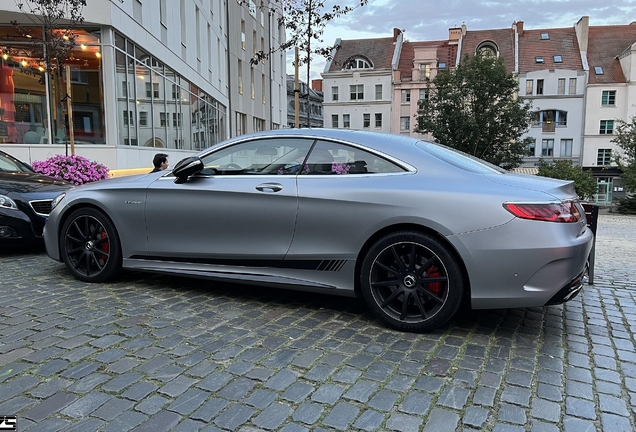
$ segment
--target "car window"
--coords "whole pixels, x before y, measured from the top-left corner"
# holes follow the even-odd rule
[[[269,138],[243,142],[223,148],[202,158],[205,167],[201,174],[206,175],[235,175],[239,174],[260,175],[294,175],[298,173],[313,143],[312,139],[296,138]]]
[[[30,173],[31,171],[25,166],[2,154],[0,154],[0,170],[4,171],[15,172],[26,172]]]
[[[324,141],[319,141],[312,150],[301,172],[302,175],[313,174],[346,175],[388,173],[403,172],[408,170],[382,157],[354,147],[339,143]]]
[[[485,174],[504,173],[507,171],[476,157],[441,144],[423,141],[419,141],[416,145],[423,150],[432,155],[452,165],[470,172]]]

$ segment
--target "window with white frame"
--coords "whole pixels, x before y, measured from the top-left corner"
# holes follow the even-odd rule
[[[405,132],[411,131],[410,130],[410,117],[408,116],[402,116],[404,117],[400,117],[400,131]]]
[[[569,94],[576,94],[577,80],[576,78],[570,78],[569,81]]]
[[[614,126],[614,120],[601,120],[600,123],[599,134],[603,135],[606,134],[613,134]]]
[[[431,72],[431,68],[430,64],[420,64],[419,69],[419,73],[420,79],[430,79]]]
[[[370,128],[370,114],[368,113],[363,113],[363,128]]]
[[[366,59],[362,58],[351,58],[346,62],[344,70],[345,69],[368,69],[373,67],[370,62]]]
[[[376,84],[375,87],[375,100],[382,100],[382,84]]]
[[[160,125],[161,127],[165,127],[169,125],[167,125],[167,120],[166,113],[164,112],[160,112]]]
[[[154,83],[146,82],[146,98],[150,98],[154,96],[154,98],[159,98],[159,83]]]
[[[363,100],[364,98],[364,85],[360,84],[358,85],[350,85],[350,100]]]
[[[565,93],[565,78],[559,78],[558,81],[557,94],[560,95],[564,95]]]
[[[343,128],[350,128],[350,114],[343,114]]]
[[[428,89],[419,89],[419,101],[423,101],[428,99],[429,95],[429,93]]]
[[[573,140],[571,139],[561,139],[560,144],[560,156],[563,157],[571,157],[572,155]]]
[[[532,95],[533,93],[533,80],[531,79],[527,80],[526,81],[526,95]]]
[[[411,97],[411,90],[409,89],[404,89],[406,90],[401,90],[401,102],[402,104],[406,104],[410,103]]]
[[[382,113],[375,113],[375,127],[378,128],[382,128]]]
[[[536,94],[538,95],[542,95],[544,90],[544,80],[542,79],[537,79]]]
[[[600,166],[610,165],[611,161],[612,155],[611,149],[598,149],[597,156],[597,165]]]
[[[339,94],[338,93],[338,86],[332,86],[331,89],[332,97],[332,101],[338,101]]]
[[[339,128],[339,119],[338,114],[332,114],[331,118],[332,120],[332,128]]]
[[[554,143],[554,139],[543,139],[542,142],[542,151],[541,155],[544,156],[553,156]]]
[[[529,156],[535,156],[535,152],[536,144],[534,140],[526,145],[526,151]]]
[[[145,111],[140,111],[139,114],[139,126],[147,127],[148,125],[148,113]]]
[[[606,91],[602,91],[602,95],[601,104],[603,106],[615,106],[616,102],[616,91],[614,90],[604,90]]]
[[[134,125],[133,118],[133,112],[131,111],[124,110],[123,113],[123,124],[126,126],[132,126]]]

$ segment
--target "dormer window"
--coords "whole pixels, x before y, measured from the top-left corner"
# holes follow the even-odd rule
[[[561,55],[555,55],[554,58],[554,62],[557,63],[561,63],[563,62],[562,57]]]
[[[603,68],[600,66],[595,66],[594,69],[596,75],[603,75],[604,73]]]
[[[480,53],[483,57],[498,57],[499,49],[498,51],[498,46],[492,41],[485,41],[481,43],[478,46],[476,51]]]
[[[361,57],[355,57],[351,58],[346,61],[344,69],[368,69],[373,68],[373,67],[370,62],[366,59]]]
[[[544,58],[542,56],[538,56],[536,57],[535,58],[535,63],[542,64],[544,63]]]
[[[540,35],[541,40],[549,40],[549,33],[545,32],[542,32]]]

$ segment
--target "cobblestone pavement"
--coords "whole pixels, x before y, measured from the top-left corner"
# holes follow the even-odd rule
[[[484,431],[633,431],[635,426],[636,388],[636,354],[633,346],[636,323],[636,217],[601,215],[598,234],[596,283],[566,305],[545,308],[463,312],[443,330],[432,334],[407,334],[386,329],[355,300],[242,286],[218,285],[196,280],[131,273],[115,284],[92,285],[75,281],[60,264],[48,259],[42,250],[32,253],[10,251],[0,253],[0,415],[18,415],[18,431],[156,431],[279,430],[287,432],[313,430]]]

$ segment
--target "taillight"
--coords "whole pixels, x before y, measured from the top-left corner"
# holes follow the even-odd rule
[[[519,218],[543,221],[569,223],[578,222],[581,218],[581,213],[575,203],[571,201],[570,202],[560,203],[503,203],[504,208]]]

